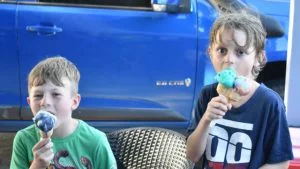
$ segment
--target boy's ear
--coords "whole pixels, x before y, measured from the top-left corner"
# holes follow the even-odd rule
[[[30,97],[26,97],[28,98],[26,99],[29,106],[30,104]]]
[[[254,66],[259,66],[263,61],[264,60],[266,59],[266,54],[265,50],[262,50],[262,51],[258,53],[256,57],[255,56]]]
[[[207,53],[211,59],[211,47],[209,46],[207,50]]]
[[[71,109],[72,107],[72,111],[73,110],[77,109],[81,100],[81,98],[80,94],[76,94],[73,98],[73,103]]]
[[[256,58],[254,62],[254,66],[257,67],[258,67],[260,63],[259,62],[259,58]]]

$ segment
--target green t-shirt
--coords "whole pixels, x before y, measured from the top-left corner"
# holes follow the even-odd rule
[[[54,155],[54,157],[50,165],[55,166],[55,168],[69,167],[73,167],[77,169],[117,169],[116,161],[112,152],[108,141],[106,135],[102,132],[90,126],[80,119],[77,129],[70,135],[64,138],[52,138]],[[33,156],[32,149],[35,144],[40,140],[40,135],[39,130],[34,124],[22,130],[18,131],[14,139],[12,157],[10,167],[12,169],[28,169],[33,160]]]

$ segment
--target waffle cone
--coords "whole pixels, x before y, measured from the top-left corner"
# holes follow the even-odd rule
[[[51,130],[46,133],[42,131],[40,131],[41,137],[44,138],[51,138],[51,137],[53,133],[53,129]]]
[[[224,95],[228,100],[239,101],[241,97],[239,93],[236,92],[234,88],[227,88],[224,86],[220,84],[218,84],[217,89],[218,94],[220,95]]]

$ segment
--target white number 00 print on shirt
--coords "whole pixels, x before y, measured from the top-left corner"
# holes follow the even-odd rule
[[[214,120],[210,125],[210,130],[206,150],[206,156],[209,161],[218,162],[224,162],[226,157],[227,164],[228,163],[234,164],[241,163],[247,163],[250,161],[251,155],[252,146],[252,142],[250,138],[247,134],[240,132],[233,133],[230,137],[228,133],[222,126],[239,129],[242,130],[253,130],[253,124],[247,123],[238,122],[224,119],[217,119],[219,120]],[[215,151],[215,156],[212,156],[211,148],[212,144],[212,141],[214,138],[218,140],[217,142],[218,144]],[[241,154],[238,156],[240,156],[239,160],[235,160],[236,153],[237,153],[236,149],[239,142],[242,146],[241,151],[237,151]],[[216,124],[220,124],[217,127]]]

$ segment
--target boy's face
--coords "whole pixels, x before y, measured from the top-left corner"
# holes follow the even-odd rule
[[[217,38],[215,43],[210,46],[209,51],[210,57],[214,67],[217,72],[219,72],[228,67],[233,67],[236,71],[238,76],[244,76],[253,79],[252,71],[254,64],[257,64],[256,54],[253,44],[246,50],[238,46],[245,46],[247,39],[245,32],[241,30],[232,30],[224,29],[219,37],[220,30],[216,36],[222,39]]]
[[[45,110],[53,114],[57,117],[57,121],[55,127],[56,128],[60,126],[61,124],[65,124],[71,121],[72,117],[72,111],[76,109],[78,107],[80,100],[80,95],[76,94],[72,94],[71,88],[72,90],[71,82],[66,78],[62,78],[62,83],[65,85],[61,86],[58,86],[54,85],[51,81],[47,80],[45,84],[38,86],[34,86],[30,89],[29,94],[29,98],[28,96],[27,101],[30,106],[34,116],[36,115],[39,110]]]

